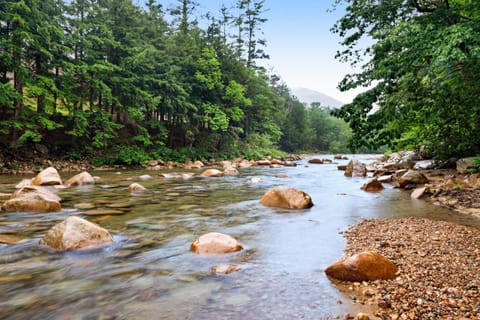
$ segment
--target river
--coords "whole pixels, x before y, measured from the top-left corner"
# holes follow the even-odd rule
[[[308,164],[305,158],[296,167],[240,169],[240,175],[220,178],[162,179],[153,171],[91,172],[101,178],[95,186],[67,188],[58,192],[62,200],[62,211],[57,213],[0,213],[0,233],[23,239],[17,244],[0,244],[0,319],[310,319],[328,319],[369,310],[369,306],[355,304],[332,284],[322,270],[341,257],[345,241],[339,232],[365,218],[419,216],[471,224],[470,218],[419,200],[410,200],[408,194],[387,186],[382,192],[368,193],[359,189],[366,179],[344,177],[335,164]],[[85,212],[90,208],[123,210],[124,214],[86,217],[114,234],[115,244],[97,249],[80,252],[58,253],[39,246],[38,242],[49,228],[69,215],[85,216]],[[259,200],[266,190],[280,184],[302,189],[312,197],[315,206],[307,210],[292,210],[268,208],[259,204]],[[189,252],[190,245],[199,235],[215,231],[234,236],[245,248],[242,252],[226,255],[201,256]],[[0,192],[12,192],[22,176],[0,176]],[[226,275],[215,275],[210,269],[218,264],[230,264],[239,267],[240,271]],[[133,182],[138,182],[154,193],[135,196],[129,194],[126,187]],[[149,173],[154,179],[140,181],[138,177]],[[279,173],[287,174],[291,178],[276,178]],[[74,174],[63,173],[62,177],[65,181]],[[259,176],[263,182],[255,183],[250,180]],[[366,157],[354,156],[362,161]]]

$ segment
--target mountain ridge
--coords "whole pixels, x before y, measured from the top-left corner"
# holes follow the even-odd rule
[[[341,101],[327,95],[321,92],[312,89],[301,87],[296,87],[292,89],[292,93],[303,103],[305,103],[309,106],[312,102],[320,102],[321,106],[333,108],[338,108],[342,107],[345,103]]]

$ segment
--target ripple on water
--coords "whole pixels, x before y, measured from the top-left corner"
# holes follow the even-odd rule
[[[374,195],[359,190],[365,179],[347,179],[336,168],[336,164],[303,167],[305,161],[295,168],[258,168],[240,169],[240,176],[210,179],[163,179],[157,176],[141,182],[152,194],[131,197],[126,187],[148,171],[130,171],[120,175],[100,171],[101,184],[87,188],[71,188],[57,191],[62,200],[62,211],[57,213],[0,213],[0,318],[24,319],[67,318],[174,319],[264,319],[327,318],[363,310],[366,306],[355,305],[326,278],[322,270],[342,256],[345,241],[338,232],[364,218],[378,217],[423,216],[452,220],[451,212],[420,201],[412,201],[397,190],[387,189]],[[58,253],[38,246],[38,241],[47,230],[70,214],[80,214],[93,209],[122,211],[122,215],[109,215],[102,217],[86,217],[112,232],[116,242],[100,249],[76,253]],[[262,207],[258,201],[267,189],[278,185],[286,185],[306,191],[313,199],[315,206],[308,210],[295,211]],[[200,256],[190,252],[190,245],[198,236],[213,231],[225,233],[236,238],[247,249],[231,255]],[[238,266],[242,270],[226,275],[212,273],[212,267],[223,264]],[[18,177],[0,177],[3,192],[13,192]],[[289,180],[276,178],[277,173],[291,176]],[[252,177],[262,177],[261,183],[251,183]]]

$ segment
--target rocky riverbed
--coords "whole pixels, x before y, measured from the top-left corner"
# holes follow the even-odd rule
[[[358,303],[371,305],[378,308],[373,315],[379,319],[478,319],[480,312],[480,230],[447,222],[416,218],[403,218],[399,219],[368,219],[343,231],[348,243],[344,253],[348,255],[367,250],[375,251],[392,260],[400,268],[396,280],[387,281],[382,280],[366,283],[337,283],[340,289],[350,295]]]

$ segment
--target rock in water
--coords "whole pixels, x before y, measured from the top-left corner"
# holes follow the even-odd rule
[[[205,177],[221,177],[225,174],[221,171],[216,169],[208,169],[203,172],[202,172],[200,176]]]
[[[194,241],[191,245],[191,251],[192,251],[198,254],[222,254],[236,252],[242,250],[243,248],[236,239],[228,235],[220,233],[213,232],[203,235]]]
[[[70,186],[78,186],[95,184],[95,180],[89,173],[85,171],[81,173],[74,176],[65,182],[65,185]]]
[[[34,185],[40,186],[55,185],[61,185],[62,181],[60,176],[57,170],[53,167],[48,167],[50,168],[45,169],[39,173],[37,175],[32,181],[33,186]]]
[[[137,183],[131,183],[128,188],[129,192],[134,193],[148,193],[149,191],[148,189],[141,185]]]
[[[370,192],[380,191],[384,189],[383,184],[379,181],[377,179],[373,179],[362,186],[361,189],[365,191]]]
[[[74,216],[70,216],[50,229],[40,241],[40,244],[48,246],[56,250],[65,251],[76,250],[113,242],[113,239],[110,233],[105,229],[97,225],[79,217]]]
[[[368,251],[366,252],[362,252],[341,260],[328,267],[325,271],[327,275],[333,278],[344,281],[352,281],[357,282],[379,280],[377,279],[382,279],[386,280],[395,278],[398,268],[388,259],[377,253]]]
[[[357,160],[352,160],[347,164],[344,175],[350,177],[365,177],[367,174],[367,170],[366,165],[361,162]]]
[[[228,167],[224,169],[223,174],[226,175],[239,175],[239,171],[234,167]]]
[[[61,210],[60,197],[48,190],[48,189],[36,186],[25,186],[14,193],[9,200],[5,201],[2,206],[2,210],[9,212],[57,212]]]
[[[263,205],[271,207],[277,207],[293,209],[305,209],[310,208],[314,205],[310,196],[304,192],[300,190],[288,187],[283,186],[279,186],[268,190],[261,199],[260,202]]]

